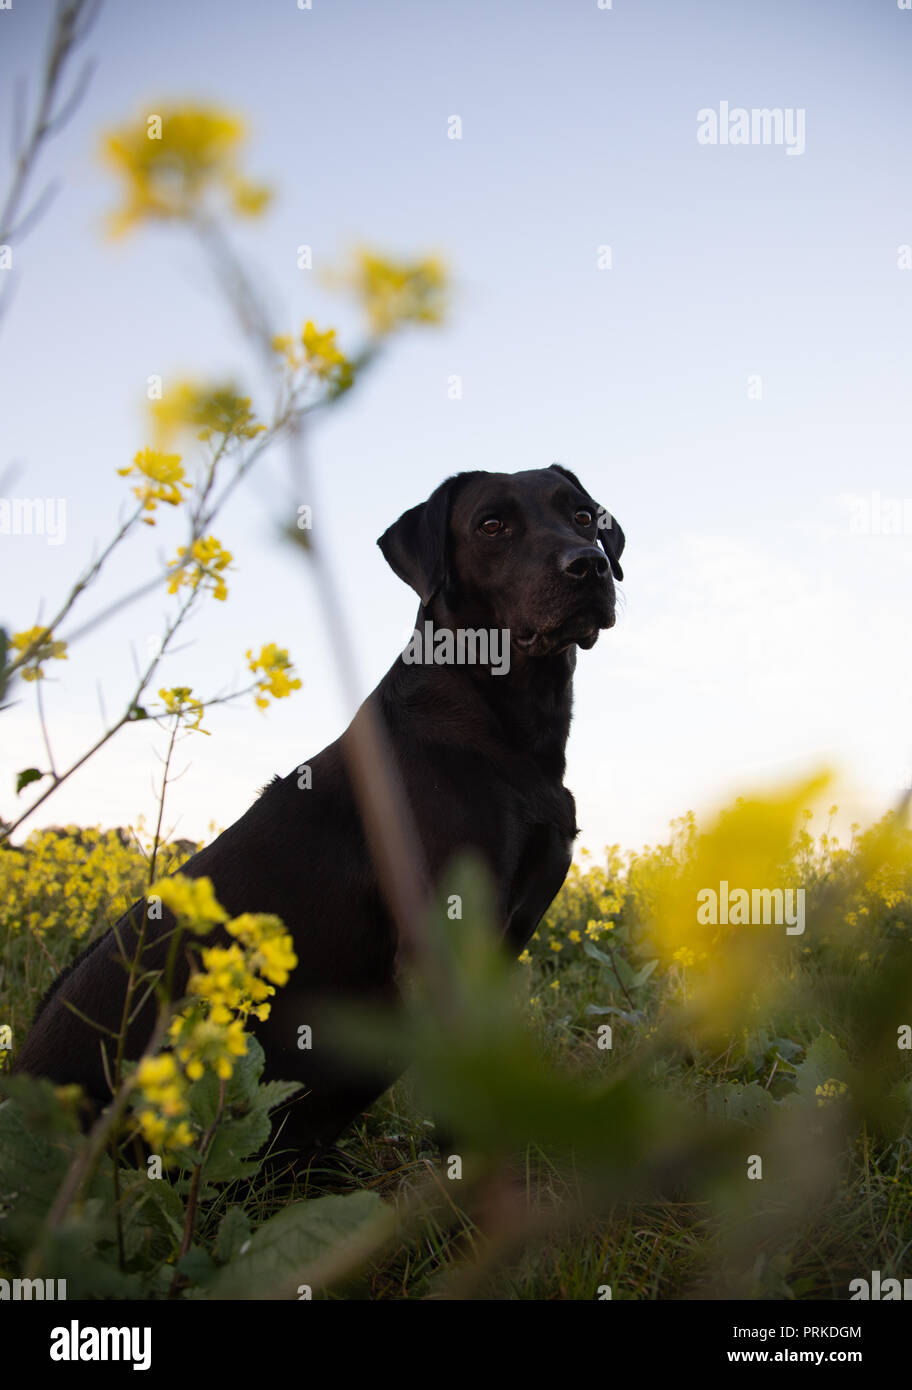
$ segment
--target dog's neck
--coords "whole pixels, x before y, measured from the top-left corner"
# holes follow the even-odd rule
[[[572,713],[572,682],[577,650],[574,644],[562,652],[540,657],[524,656],[511,647],[509,669],[495,673],[489,665],[406,661],[400,656],[382,683],[392,682],[404,716],[414,726],[417,737],[433,737],[434,727],[448,708],[456,719],[446,723],[451,731],[454,723],[463,730],[466,747],[485,752],[493,759],[518,756],[531,757],[548,777],[564,777],[565,753]],[[437,632],[455,625],[454,617],[421,607],[415,625],[421,635],[428,620]]]

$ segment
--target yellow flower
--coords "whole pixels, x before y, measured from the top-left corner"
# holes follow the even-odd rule
[[[553,952],[558,953],[563,950],[563,944],[558,941],[554,938],[549,939],[549,947]]]
[[[337,366],[346,361],[336,344],[336,331],[332,328],[320,334],[312,321],[308,320],[303,327],[301,338],[308,365],[315,374],[322,377],[328,377]]]
[[[244,138],[244,126],[236,116],[215,107],[162,103],[135,122],[110,133],[103,144],[103,156],[124,181],[124,203],[111,219],[111,230],[121,235],[145,219],[191,219],[205,211],[213,194],[220,193],[240,215],[257,215],[267,206],[270,195],[266,186],[253,184],[239,173],[236,164],[237,151]]]
[[[302,684],[299,678],[292,678],[289,674],[294,668],[287,651],[279,648],[274,642],[263,646],[259,655],[255,658],[252,650],[247,650],[246,655],[249,669],[253,673],[262,672],[262,678],[256,682],[255,688],[258,693],[255,697],[255,702],[259,708],[266,708],[269,702],[268,696],[277,699],[287,697],[294,690],[300,689]]]
[[[257,422],[251,408],[250,397],[240,397],[230,386],[201,392],[197,397],[191,412],[190,423],[198,426],[198,438],[205,441],[216,435],[221,435],[228,439],[249,439],[266,430],[265,424]]]
[[[158,693],[165,704],[167,713],[175,716],[189,728],[208,735],[209,731],[201,729],[201,720],[204,714],[204,707],[202,702],[192,697],[191,687],[176,687],[171,689],[161,688]]]
[[[576,929],[572,929],[568,934],[569,940],[575,944],[579,944],[582,940],[580,931]]]
[[[226,600],[228,592],[223,573],[230,565],[233,557],[214,536],[196,539],[190,547],[179,547],[177,557],[172,561],[168,592],[174,594],[184,585],[196,590],[203,581],[208,581],[215,600]]]
[[[830,1078],[823,1083],[816,1086],[815,1091],[818,1107],[826,1107],[839,1098],[848,1094],[847,1084],[835,1078]]]
[[[172,1021],[169,1031],[176,1054],[185,1067],[187,1075],[191,1080],[198,1080],[207,1068],[214,1069],[220,1079],[227,1080],[232,1075],[235,1058],[246,1054],[247,1036],[241,1019],[224,1022],[200,1014],[198,1010],[190,1010],[180,1015]]]
[[[160,399],[150,402],[150,413],[157,440],[162,446],[170,444],[182,430],[193,430],[199,439],[208,440],[215,435],[223,436],[225,444],[230,440],[247,440],[264,431],[267,426],[256,421],[249,397],[239,395],[232,385],[214,385],[189,379],[181,379],[169,387]]]
[[[279,917],[269,914],[254,914],[246,913],[226,923],[226,930],[241,943],[248,952],[250,967],[278,986],[286,984],[290,973],[298,963],[293,951],[292,938]]]
[[[143,510],[152,512],[156,510],[159,500],[171,505],[178,505],[183,499],[178,487],[191,488],[191,483],[186,480],[180,454],[168,454],[149,448],[137,451],[132,466],[117,470],[119,476],[138,475],[143,481],[133,489],[135,496],[142,502]],[[143,518],[153,525],[151,519]]]
[[[524,949],[518,957],[518,963],[525,965],[531,964],[532,958],[528,949]]]
[[[188,927],[198,933],[206,933],[215,925],[225,921],[227,914],[216,900],[211,880],[206,877],[192,878],[179,873],[152,883],[147,893],[147,898],[158,898],[174,915],[182,926]]]
[[[10,644],[25,661],[21,673],[26,682],[44,678],[41,662],[51,659],[67,660],[66,642],[52,639],[50,635],[50,629],[37,626],[13,635],[10,640]]]
[[[797,875],[787,867],[802,809],[819,794],[828,779],[819,777],[748,798],[741,798],[720,813],[708,828],[692,835],[689,820],[683,827],[683,844],[677,853],[655,854],[648,884],[648,907],[644,945],[665,965],[675,962],[692,972],[687,979],[692,1028],[707,1045],[716,1046],[736,1029],[757,1018],[779,985],[779,966],[789,960],[793,939],[782,930],[765,929],[702,913],[706,893],[720,898],[722,882],[746,890],[792,885]]]
[[[339,394],[351,386],[354,376],[354,366],[337,346],[335,328],[320,332],[312,321],[308,320],[304,325],[300,337],[301,353],[291,335],[278,335],[272,339],[273,350],[283,357],[288,368],[294,373],[305,367],[314,377],[328,383],[334,394]]]
[[[265,185],[256,184],[239,175],[228,174],[226,178],[226,184],[231,193],[234,210],[240,215],[252,217],[260,215],[268,206],[272,196],[271,190]]]
[[[363,302],[372,331],[379,336],[385,336],[405,323],[439,323],[445,311],[446,272],[442,263],[434,257],[412,262],[396,262],[363,248],[356,254],[354,267],[347,278]]]
[[[166,1155],[172,1150],[189,1146],[193,1141],[193,1133],[186,1119],[188,1112],[187,1083],[172,1053],[165,1052],[154,1057],[144,1058],[137,1068],[134,1081],[138,1094],[136,1104],[142,1108],[137,1110],[136,1118],[143,1136],[152,1149]]]

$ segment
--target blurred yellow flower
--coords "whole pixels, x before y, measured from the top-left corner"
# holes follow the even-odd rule
[[[182,874],[175,874],[169,877],[158,880],[148,888],[147,897],[160,899],[179,921],[181,926],[185,926],[198,933],[207,933],[213,925],[224,922],[228,915],[216,899],[211,881],[206,877],[193,878]]]
[[[193,1133],[186,1119],[188,1112],[187,1083],[172,1054],[163,1053],[157,1056],[144,1058],[137,1067],[134,1083],[138,1093],[136,1118],[144,1138],[153,1150],[166,1155],[172,1150],[189,1146],[193,1140]]]
[[[158,693],[165,705],[167,714],[175,716],[189,728],[208,735],[209,731],[201,729],[201,721],[204,714],[204,707],[201,701],[192,697],[191,687],[175,687],[171,689],[160,689]]]
[[[355,255],[353,268],[345,278],[362,300],[373,334],[384,337],[406,323],[436,324],[442,321],[446,307],[447,276],[443,262],[433,257],[412,262],[391,260],[367,249],[361,249]]]
[[[237,167],[237,152],[245,137],[244,125],[239,118],[217,107],[163,103],[140,118],[108,134],[103,143],[103,157],[123,181],[124,200],[119,210],[110,217],[111,232],[122,235],[146,219],[192,219],[209,213],[213,195],[220,195],[241,216],[259,215],[269,203],[270,193],[266,185],[257,185],[242,176]]]
[[[52,659],[67,660],[66,642],[50,638],[50,629],[37,626],[12,635],[10,645],[18,654],[17,660],[26,657],[21,673],[24,680],[33,681],[45,678],[41,662]]]
[[[815,1092],[818,1107],[824,1107],[830,1105],[836,1100],[848,1094],[848,1088],[847,1084],[835,1078],[830,1078],[823,1083],[816,1085]]]
[[[734,805],[722,811],[708,831],[689,838],[681,858],[670,857],[653,864],[650,878],[646,932],[650,947],[666,965],[674,963],[689,969],[688,990],[696,1031],[718,1042],[745,1025],[745,1019],[759,1013],[771,992],[777,988],[779,969],[801,949],[781,927],[755,925],[697,919],[698,903],[707,889],[718,889],[722,881],[750,889],[772,889],[780,885],[795,887],[792,865],[794,836],[804,808],[824,790],[829,777],[823,775],[762,796],[739,797]]]
[[[257,421],[251,407],[251,399],[238,393],[231,384],[213,385],[183,377],[169,387],[160,398],[149,402],[150,413],[158,444],[168,446],[182,430],[192,430],[200,440],[207,441],[218,435],[224,445],[233,440],[247,440],[266,430],[266,426]]]
[[[319,332],[312,320],[307,320],[297,341],[290,335],[278,335],[272,339],[273,350],[284,358],[286,366],[293,373],[305,369],[317,379],[327,383],[334,394],[340,394],[351,386],[354,378],[354,366],[337,345],[335,328]]]

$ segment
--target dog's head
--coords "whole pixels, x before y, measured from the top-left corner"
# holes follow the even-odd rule
[[[623,579],[620,558],[626,538],[617,521],[595,501],[573,473],[557,464],[547,468],[514,473],[466,472],[447,480],[422,504],[407,511],[377,541],[393,571],[417,591],[422,605],[443,625],[457,619],[461,627],[509,628],[514,649],[527,656],[545,656],[577,645],[589,649],[601,631],[615,623],[615,579]]]

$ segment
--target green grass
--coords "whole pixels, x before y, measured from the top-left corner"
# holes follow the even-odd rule
[[[771,955],[758,998],[732,1001],[723,1040],[711,1041],[689,1013],[688,973],[666,961],[635,986],[631,983],[656,948],[649,926],[661,911],[653,889],[661,873],[681,876],[689,851],[679,843],[598,868],[574,872],[531,946],[531,961],[513,967],[517,990],[529,1004],[525,1023],[543,1067],[560,1066],[568,1076],[596,1079],[629,1072],[669,1110],[668,1154],[645,1172],[604,1180],[572,1162],[558,1163],[535,1145],[471,1167],[464,1181],[450,1181],[436,1143],[436,1130],[409,1072],[348,1130],[320,1167],[295,1175],[278,1165],[251,1181],[232,1181],[201,1205],[196,1244],[210,1249],[225,1211],[240,1203],[255,1227],[293,1200],[367,1190],[377,1193],[401,1217],[392,1240],[322,1297],[382,1299],[463,1297],[517,1300],[592,1300],[609,1284],[614,1299],[789,1298],[846,1299],[850,1281],[875,1269],[901,1277],[912,1263],[912,1137],[908,1056],[889,1043],[896,1019],[912,1021],[909,924],[912,856],[887,871],[865,847],[813,856],[803,843],[802,882],[830,925],[787,957]],[[27,902],[11,907],[0,971],[0,1015],[21,1029],[53,974],[82,946],[63,917],[38,936],[24,927]],[[815,1077],[843,1079],[851,1080],[851,1105],[815,1110]],[[715,1125],[674,1143],[682,1114]],[[719,1118],[721,1102],[760,1106],[760,1116]],[[837,931],[862,901],[864,939]],[[596,1027],[610,1018],[614,1032],[609,1061],[597,1044]],[[757,1152],[764,1158],[763,1181],[745,1181],[745,1164]],[[588,923],[604,921],[596,955],[585,953]],[[96,929],[103,927],[103,904],[95,906]],[[57,892],[44,875],[41,894]]]

